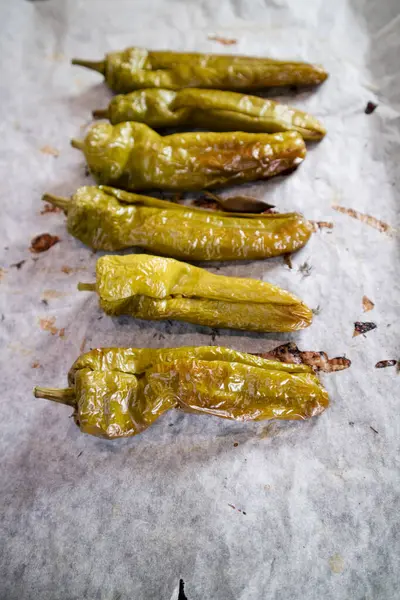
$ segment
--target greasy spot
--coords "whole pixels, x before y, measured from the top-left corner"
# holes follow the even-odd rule
[[[388,233],[386,234],[392,235],[395,230],[391,226],[384,222],[370,215],[362,213],[353,209],[347,208],[335,204],[331,207],[335,210],[343,214],[347,214],[349,216],[358,220],[376,229],[381,232]]]
[[[336,553],[336,554],[332,555],[329,560],[329,565],[333,573],[338,574],[340,574],[344,569],[344,560],[342,556],[340,554]]]
[[[59,151],[55,148],[51,146],[47,145],[45,145],[40,148],[40,151],[44,154],[50,155],[56,158],[59,156]]]

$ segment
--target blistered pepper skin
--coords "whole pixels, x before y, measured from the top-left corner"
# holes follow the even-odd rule
[[[185,89],[178,91],[152,88],[140,90],[124,95],[117,95],[111,101],[107,110],[94,111],[95,116],[108,118],[113,125],[128,121],[134,121],[144,123],[154,129],[169,127],[187,126],[208,129],[212,131],[241,131],[255,133],[271,133],[283,131],[296,131],[306,140],[319,140],[326,134],[325,128],[316,118],[302,111],[268,99],[231,92],[217,90]]]
[[[127,314],[137,318],[155,320],[175,319],[212,327],[233,328],[261,332],[275,331],[286,332],[295,331],[310,326],[312,319],[312,311],[294,295],[278,287],[268,283],[251,279],[217,275],[200,268],[168,258],[137,254],[122,256],[103,256],[96,263],[96,284],[79,284],[78,288],[82,290],[97,290],[102,310],[111,315]]]
[[[125,122],[114,126],[107,122],[100,122],[91,127],[84,141],[72,140],[72,145],[83,151],[90,170],[99,183],[129,190],[161,189],[175,191],[194,191],[254,181],[268,178],[292,169],[302,162],[306,154],[306,148],[302,136],[294,131],[271,134],[234,132],[225,133],[203,132],[194,132],[161,136],[144,124],[133,122]]]
[[[184,348],[154,349],[112,348],[93,350],[81,356],[74,364],[69,373],[69,388],[58,390],[50,388],[35,388],[35,395],[73,406],[75,421],[82,432],[110,439],[133,436],[143,431],[170,408],[178,408],[186,412],[212,415],[238,421],[255,421],[267,419],[284,419],[303,420],[321,414],[329,404],[327,393],[310,367],[304,365],[286,364],[269,360],[221,347],[188,347]]]
[[[181,205],[104,186],[80,187],[71,200],[59,198],[46,194],[43,199],[61,207],[67,214],[68,232],[95,250],[115,251],[137,246],[154,253],[187,260],[230,260],[261,259],[297,251],[306,244],[312,232],[312,225],[298,213],[260,215],[211,211]]]
[[[104,61],[95,62],[75,59],[71,63],[95,70],[103,74],[109,87],[116,93],[125,93],[144,88],[162,88],[175,90],[189,87],[228,90],[259,90],[271,87],[294,85],[319,85],[329,76],[321,66],[301,62],[244,56],[173,52],[169,51],[150,51],[141,48],[131,47],[119,52],[107,54]]]

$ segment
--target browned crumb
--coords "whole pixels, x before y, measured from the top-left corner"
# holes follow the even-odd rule
[[[4,278],[7,272],[8,271],[2,268],[0,268],[0,281]]]
[[[52,147],[48,145],[45,145],[41,147],[40,150],[42,153],[50,155],[56,158],[59,156],[59,151],[53,147]]]
[[[55,326],[55,321],[56,321],[55,317],[51,317],[49,318],[43,318],[39,319],[39,323],[41,328],[45,331],[49,331],[52,335],[56,335],[58,332],[58,330]]]
[[[376,324],[372,322],[355,322],[354,324],[354,328],[353,337],[355,337],[359,335],[364,334],[378,327],[377,326]]]
[[[329,229],[333,229],[334,225],[334,223],[333,222],[321,221],[309,221],[313,227],[314,232],[319,231],[317,230],[325,228]]]
[[[346,208],[335,204],[331,206],[335,210],[341,213],[346,214],[365,223],[381,232],[386,233],[390,235],[394,233],[394,229],[390,225],[374,217],[360,212],[353,209]]]
[[[62,209],[59,207],[46,203],[40,213],[42,215],[49,213],[58,213],[62,212]]]
[[[284,254],[283,257],[284,262],[288,267],[289,269],[293,269],[293,265],[291,255],[290,253],[286,253],[288,254]]]
[[[58,332],[58,336],[61,338],[64,338],[65,336],[65,328],[61,328]]]
[[[389,360],[383,360],[376,363],[375,367],[378,368],[384,368],[389,367],[396,366],[398,361],[396,360],[391,359]]]
[[[373,301],[371,301],[368,297],[364,295],[362,299],[362,303],[364,312],[367,312],[373,309],[375,305]]]
[[[41,366],[39,362],[37,361],[33,361],[31,364],[31,368],[34,368],[35,369],[40,367]]]
[[[236,442],[232,445],[235,447],[237,447],[239,445],[238,442]]]
[[[212,41],[215,41],[223,45],[233,45],[237,44],[237,40],[233,38],[226,38],[221,36],[215,35],[208,35],[208,39]]]
[[[26,261],[26,259],[24,259],[16,263],[11,264],[10,267],[11,268],[17,268],[15,269],[20,270],[25,263]]]
[[[58,236],[53,236],[49,233],[45,233],[39,235],[32,239],[30,249],[31,253],[39,253],[44,252],[50,249],[50,248],[61,240]]]
[[[266,353],[256,354],[262,358],[273,360],[277,360],[284,363],[297,364],[305,364],[311,366],[315,371],[333,372],[343,370],[349,368],[351,364],[350,360],[344,357],[338,357],[330,359],[325,352],[305,351],[300,351],[296,344],[289,342],[289,343],[281,345],[271,351]]]
[[[73,270],[72,268],[66,265],[65,265],[61,267],[61,271],[66,274],[70,274]]]

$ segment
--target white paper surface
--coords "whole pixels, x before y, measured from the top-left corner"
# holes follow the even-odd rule
[[[263,599],[386,600],[399,598],[399,377],[395,368],[375,369],[376,361],[399,358],[399,237],[391,237],[332,209],[332,203],[350,207],[398,226],[400,135],[400,8],[397,1],[317,0],[235,1],[67,1],[57,0],[0,2],[2,75],[0,80],[1,118],[1,270],[0,293],[1,333],[0,598],[6,600],[138,599],[177,600],[179,578],[184,580],[187,600],[258,600]],[[329,129],[325,141],[311,148],[302,167],[288,178],[246,187],[246,191],[277,205],[280,210],[298,210],[311,219],[333,221],[335,229],[318,232],[304,250],[294,257],[291,271],[281,259],[222,265],[221,273],[262,278],[295,292],[312,307],[321,306],[311,328],[296,335],[259,335],[224,331],[212,342],[211,330],[180,323],[155,323],[103,316],[94,295],[76,292],[76,282],[93,278],[96,256],[67,234],[62,214],[40,214],[42,192],[68,195],[88,181],[81,154],[69,147],[69,138],[82,136],[92,109],[105,107],[111,95],[97,74],[69,65],[73,56],[94,59],[129,45],[166,49],[242,53],[321,62],[331,74],[322,88],[290,98],[290,102],[319,116]],[[350,370],[323,377],[332,405],[321,417],[306,423],[235,424],[217,419],[170,412],[139,437],[112,443],[81,434],[69,417],[70,409],[32,398],[34,384],[64,387],[68,368],[83,349],[109,345],[161,347],[215,343],[258,353],[291,338],[303,349],[324,350],[333,356],[345,353],[353,362]],[[28,251],[32,237],[45,232],[60,236],[60,243],[36,257]],[[374,321],[378,328],[364,336],[352,338],[354,321]],[[207,38],[212,33],[239,40],[236,46],[223,46]],[[373,311],[363,314],[363,294],[375,302]],[[368,100],[379,104],[373,115],[363,113]],[[42,329],[40,319],[48,319],[55,334]],[[306,261],[312,268],[307,278],[298,269]]]

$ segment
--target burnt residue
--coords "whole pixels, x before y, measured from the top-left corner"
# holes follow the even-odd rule
[[[355,337],[362,334],[365,334],[370,331],[378,327],[377,326],[376,324],[372,322],[355,322],[354,324],[354,328],[353,337]]]
[[[302,274],[303,278],[308,277],[311,275],[312,267],[307,261],[300,265],[299,268],[299,272]]]
[[[31,252],[36,253],[41,253],[46,251],[50,249],[53,245],[57,244],[60,240],[59,236],[54,236],[48,233],[44,233],[39,235],[32,239],[30,249]]]
[[[184,584],[185,586],[183,579],[180,579],[179,582],[179,588],[178,599],[176,600],[188,600],[188,599],[184,591]]]
[[[40,215],[44,215],[50,213],[58,213],[62,212],[62,209],[59,207],[47,203],[43,206],[45,207],[40,211]]]
[[[383,360],[376,363],[375,368],[379,368],[377,369],[389,367],[396,366],[398,361],[393,359],[389,359],[391,360]]]
[[[378,105],[374,102],[370,101],[368,101],[364,111],[366,115],[372,114],[376,109]]]
[[[232,504],[228,503],[228,506],[235,510],[236,511],[244,515],[248,514],[244,511],[238,508]]]
[[[291,256],[292,256],[289,252],[288,254],[284,254],[283,257],[284,262],[288,267],[289,269],[293,269],[293,265]]]
[[[277,360],[284,363],[297,364],[306,364],[317,371],[330,372],[334,372],[346,369],[351,366],[351,361],[347,358],[343,356],[330,359],[326,353],[322,351],[317,352],[313,351],[301,351],[294,342],[281,345],[269,352],[255,355],[266,359]]]
[[[24,259],[16,263],[11,264],[10,267],[11,268],[17,268],[15,269],[20,270],[25,263],[26,261],[26,259]]]
[[[216,337],[220,335],[219,330],[216,328],[212,328],[211,337],[211,341],[214,342],[215,342]]]

